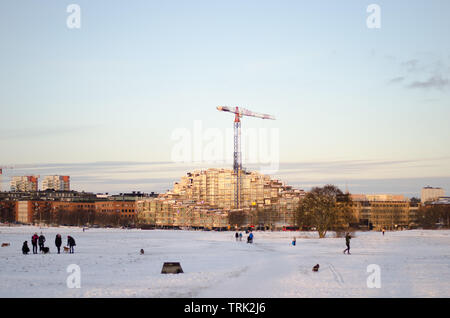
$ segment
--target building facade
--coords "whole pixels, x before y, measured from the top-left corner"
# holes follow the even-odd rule
[[[354,213],[360,224],[366,225],[376,230],[386,229],[387,230],[392,230],[406,228],[410,227],[414,221],[414,217],[418,207],[410,204],[409,200],[402,195],[380,194],[376,195],[352,194],[351,197],[353,202],[352,206]]]
[[[11,178],[10,187],[12,192],[34,192],[38,191],[38,176],[15,176]]]
[[[444,197],[445,195],[445,191],[441,188],[435,187],[431,187],[427,186],[427,187],[422,188],[421,193],[421,201],[423,204],[437,200],[441,197]]]
[[[43,191],[47,190],[64,191],[70,191],[70,176],[51,175],[53,176],[45,176],[42,183],[42,189]]]
[[[305,194],[304,190],[295,189],[258,172],[241,172],[241,184],[240,209],[235,209],[234,193],[236,185],[236,178],[233,170],[223,169],[209,169],[198,171],[190,172],[179,181],[174,184],[173,190],[160,195],[156,198],[143,199],[137,202],[138,222],[159,227],[179,227],[230,228],[262,225],[280,229],[284,226],[295,226],[296,213],[301,199]]]

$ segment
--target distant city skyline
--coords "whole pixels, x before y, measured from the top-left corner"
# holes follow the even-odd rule
[[[203,0],[161,2],[137,0],[126,4],[122,2],[75,0],[81,9],[80,29],[69,29],[66,23],[68,2],[4,1],[0,3],[0,104],[1,109],[0,140],[0,166],[14,165],[15,169],[4,171],[2,190],[9,189],[10,176],[34,173],[71,175],[72,189],[98,192],[165,191],[187,171],[218,166],[232,169],[230,164],[172,163],[171,153],[175,143],[171,136],[178,128],[193,130],[194,122],[200,120],[205,128],[232,129],[232,118],[216,111],[218,105],[240,106],[277,117],[275,121],[245,120],[242,128],[279,130],[279,170],[273,176],[288,184],[307,190],[312,186],[332,183],[356,193],[392,193],[419,197],[421,188],[428,185],[450,189],[450,43],[448,42],[450,2],[441,0],[391,1],[375,1],[381,10],[381,28],[367,28],[367,6],[373,2],[320,0],[315,2],[291,0],[278,1],[252,0],[209,1]],[[244,167],[255,168],[244,160]]]
[[[189,172],[206,168],[201,164],[186,165],[169,162],[152,163],[148,162],[95,162],[91,163],[57,164],[27,165],[18,165],[12,170],[4,171],[2,190],[9,190],[10,177],[14,175],[40,175],[39,185],[42,189],[42,179],[45,175],[64,174],[70,176],[72,190],[112,194],[136,191],[147,192],[164,192],[172,189],[173,183],[178,181]],[[334,184],[340,187],[343,192],[347,189],[352,193],[359,194],[377,194],[388,193],[420,198],[421,189],[426,186],[441,187],[447,192],[450,187],[450,178],[437,175],[432,177],[420,176],[414,176],[407,178],[399,177],[399,173],[388,176],[391,171],[401,171],[402,167],[407,168],[410,162],[337,162],[330,162],[280,163],[280,171],[270,177],[279,179],[287,185],[306,190],[312,187],[328,184]],[[232,169],[232,167],[224,165],[211,165],[211,167]],[[384,173],[378,178],[371,178],[367,176],[379,173]],[[250,167],[251,170],[259,170],[255,167]]]

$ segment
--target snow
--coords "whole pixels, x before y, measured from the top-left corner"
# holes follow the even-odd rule
[[[419,297],[450,297],[450,230],[433,231],[421,230],[386,232],[385,237],[379,232],[356,232],[351,241],[351,255],[344,255],[345,238],[334,238],[332,234],[320,240],[314,232],[255,232],[254,244],[246,244],[246,234],[241,242],[235,242],[234,232],[219,232],[164,230],[88,229],[64,227],[54,228],[43,228],[28,226],[12,227],[0,226],[0,243],[10,243],[10,247],[0,247],[0,297],[221,297],[225,298],[236,297]],[[45,234],[47,240],[46,245],[50,247],[50,254],[22,255],[21,246],[26,239],[31,250],[31,235],[36,232]],[[64,246],[67,242],[67,235],[72,235],[76,239],[75,254],[57,253],[54,243],[56,233],[62,234]],[[81,271],[81,288],[68,288],[66,281],[70,274],[66,271],[69,264],[77,264]],[[368,288],[367,280],[371,273],[366,270],[369,264],[379,264],[381,288]],[[160,274],[163,262],[180,262],[184,273],[176,275]],[[297,245],[293,246],[289,243],[294,235],[297,239]],[[312,268],[317,262],[320,266],[319,272],[313,272]],[[141,248],[145,250],[144,256],[139,253]]]

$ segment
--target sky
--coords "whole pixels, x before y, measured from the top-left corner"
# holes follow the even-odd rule
[[[73,0],[19,1],[0,2],[0,165],[15,167],[4,172],[2,189],[6,190],[10,176],[35,173],[71,175],[73,189],[99,192],[164,191],[189,170],[219,166],[231,167],[233,115],[216,111],[218,105],[239,106],[275,116],[275,121],[244,117],[241,129],[257,132],[259,149],[250,150],[243,146],[244,166],[253,167],[244,157],[250,151],[259,151],[268,144],[271,159],[278,163],[272,175],[290,184],[303,188],[330,183],[349,188],[350,192],[418,194],[422,186],[431,185],[450,189],[450,60],[449,21],[450,4],[447,0],[413,1],[307,1],[293,0],[267,1],[217,0],[163,1]],[[212,143],[222,150],[222,164],[195,158],[195,151],[205,152]],[[75,2],[80,8],[80,28],[69,28],[67,7]],[[371,3],[380,7],[380,28],[369,28],[366,21],[373,12],[366,12]],[[192,150],[191,160],[174,161],[174,150],[181,145]],[[180,131],[185,133],[185,139],[174,139]],[[200,134],[194,133],[199,122],[202,127]],[[208,139],[212,130],[217,138]],[[268,158],[260,154],[256,161]]]

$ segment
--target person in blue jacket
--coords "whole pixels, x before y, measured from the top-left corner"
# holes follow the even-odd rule
[[[247,243],[253,243],[253,234],[251,231],[248,237]]]

